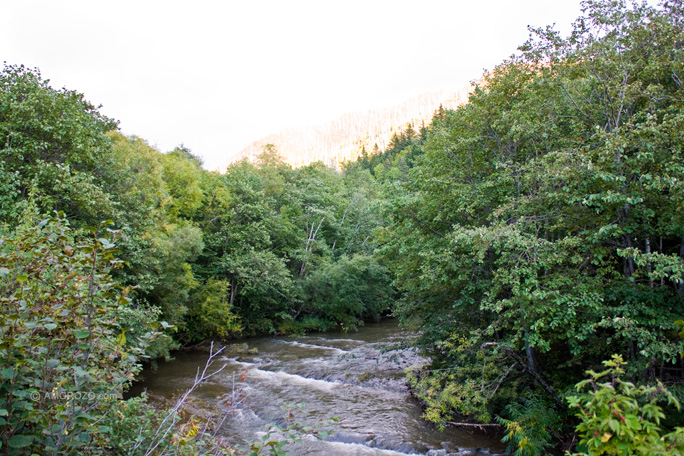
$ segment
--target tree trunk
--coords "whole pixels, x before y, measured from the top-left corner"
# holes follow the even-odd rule
[[[525,343],[525,350],[528,362],[527,365],[530,371],[538,375],[539,371],[537,361],[536,352],[535,348],[530,345],[529,340],[529,332],[526,328],[524,331]]]
[[[526,348],[526,353],[528,362],[528,366],[531,372],[535,373],[539,373],[535,348],[529,345],[529,342]]]
[[[625,278],[629,278],[634,274],[635,270],[634,261],[631,256],[627,256],[624,260],[623,271]],[[625,247],[630,248],[633,246],[632,239],[630,234],[625,234],[623,237]]]
[[[237,286],[235,277],[234,276],[231,278],[230,287],[230,297],[229,304],[231,308],[233,307],[234,299],[236,294],[236,290]]]
[[[652,265],[650,261],[647,264],[647,271],[649,275],[649,287],[653,289],[654,285],[653,279],[651,275],[652,271]],[[649,255],[651,254],[651,248],[650,241],[647,237],[645,240],[645,246],[646,254]]]
[[[623,268],[623,273],[626,278],[631,277],[634,273],[635,269],[633,257],[628,256],[624,259]],[[620,218],[623,222],[628,218],[631,208],[629,203],[625,203],[622,209],[619,212]],[[631,233],[627,233],[623,235],[623,245],[625,248],[629,248],[633,247],[632,238]]]
[[[679,253],[681,258],[684,259],[684,237],[683,235],[680,246],[680,251]],[[680,296],[684,295],[684,281],[683,281],[679,283],[678,288],[677,288],[680,295]]]

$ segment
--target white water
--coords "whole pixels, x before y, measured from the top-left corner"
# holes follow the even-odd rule
[[[257,349],[258,353],[238,354],[245,351],[228,346],[213,368],[226,364],[225,369],[196,391],[191,406],[217,421],[228,414],[220,433],[239,446],[246,447],[248,442],[256,442],[273,422],[286,427],[288,410],[299,410],[294,414],[297,421],[332,430],[333,434],[325,442],[308,435],[301,444],[287,446],[290,455],[324,455],[401,456],[409,454],[434,455],[486,455],[503,452],[504,446],[499,442],[500,436],[471,433],[452,428],[442,432],[421,420],[421,406],[410,394],[403,378],[405,369],[426,362],[411,349],[405,347],[406,336],[392,320],[362,327],[359,332],[346,334],[319,334],[293,338],[255,338],[247,341],[250,349]],[[147,379],[138,389],[146,387],[152,397],[170,398],[192,385],[198,367],[203,367],[208,356],[205,352],[177,354],[175,362],[161,364],[157,373],[146,373]],[[340,420],[330,427],[326,423],[332,416]],[[302,404],[301,409],[294,407],[287,408],[287,404]]]

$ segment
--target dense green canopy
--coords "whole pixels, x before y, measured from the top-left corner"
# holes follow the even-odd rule
[[[53,89],[37,70],[7,65],[0,74],[0,256],[0,452],[26,455],[40,447],[86,455],[139,447],[127,426],[140,415],[152,424],[155,414],[143,401],[124,402],[108,397],[91,410],[56,410],[48,399],[33,405],[25,397],[48,388],[69,393],[72,376],[100,393],[110,387],[120,395],[143,360],[161,357],[184,344],[250,335],[353,328],[392,313],[418,332],[416,343],[432,362],[408,374],[412,388],[425,405],[425,418],[440,424],[471,419],[502,423],[515,454],[541,454],[551,445],[574,446],[575,411],[579,419],[580,451],[663,454],[682,450],[682,433],[664,434],[683,420],[675,409],[684,379],[684,11],[680,0],[657,7],[618,0],[589,0],[568,38],[549,28],[535,30],[517,54],[484,75],[465,104],[454,110],[438,109],[430,125],[407,125],[384,151],[374,150],[338,172],[318,163],[295,169],[283,162],[272,144],[252,163],[242,160],[221,173],[204,171],[201,161],[183,146],[163,154],[138,137],[128,137],[77,92]],[[579,384],[581,396],[570,398],[575,384],[610,358],[606,370]],[[97,414],[113,407],[126,418],[118,421]],[[632,385],[630,381],[646,384],[664,382],[671,388]],[[187,435],[188,455],[196,450]]]
[[[628,374],[643,381],[682,380],[681,357],[684,347],[675,323],[682,318],[684,291],[684,50],[683,11],[680,4],[659,8],[615,2],[585,2],[585,16],[577,21],[573,33],[565,39],[551,28],[535,30],[518,54],[486,74],[463,107],[438,113],[422,143],[422,154],[416,159],[411,147],[385,154],[385,164],[372,165],[376,176],[385,180],[390,195],[386,203],[387,230],[382,236],[382,258],[389,263],[402,297],[394,313],[421,332],[420,345],[433,359],[431,372],[414,372],[412,383],[427,405],[426,417],[440,423],[465,414],[489,421],[496,414],[513,415],[511,403],[523,403],[531,411],[540,399],[564,413],[563,394],[583,377],[583,372],[618,352],[626,358]],[[398,164],[409,156],[414,164],[407,172]]]

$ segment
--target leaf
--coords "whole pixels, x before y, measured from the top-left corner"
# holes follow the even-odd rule
[[[608,442],[612,437],[614,435],[609,433],[604,433],[601,439],[601,442],[604,443]]]
[[[12,368],[6,368],[1,370],[0,371],[0,378],[11,379],[14,377],[14,369]]]
[[[638,418],[634,415],[628,415],[625,417],[625,421],[629,428],[633,429],[634,430],[640,430],[642,426],[641,425]]]
[[[611,430],[619,434],[619,430],[620,426],[618,421],[614,419],[610,419],[608,424]]]
[[[9,274],[10,272],[10,270],[9,269],[4,267],[0,267],[0,276],[4,276]]]
[[[45,328],[51,331],[57,328],[58,325],[54,323],[47,323],[46,325],[45,323]]]
[[[160,323],[161,323],[163,329],[175,329],[176,327],[175,325],[171,325],[165,321],[161,321]]]
[[[27,281],[28,280],[28,276],[26,275],[18,275],[16,279],[19,283],[22,283]]]
[[[75,332],[75,337],[78,339],[83,339],[88,337],[89,335],[89,331],[85,330],[80,330]]]
[[[22,448],[31,445],[33,439],[31,436],[19,435],[14,435],[8,442],[8,446],[12,448]]]

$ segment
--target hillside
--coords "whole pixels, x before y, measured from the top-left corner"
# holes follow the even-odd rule
[[[427,93],[410,99],[399,105],[389,108],[345,114],[328,123],[298,128],[289,128],[277,133],[271,134],[252,143],[232,158],[232,162],[246,158],[250,161],[261,152],[264,145],[273,143],[287,162],[295,167],[303,166],[316,161],[322,161],[328,165],[337,168],[345,161],[356,160],[363,147],[370,151],[377,145],[380,150],[384,150],[395,132],[402,129],[407,123],[411,123],[415,128],[430,121],[434,113],[441,105],[445,108],[453,108],[465,102],[472,87],[468,86],[456,91],[443,91]]]

